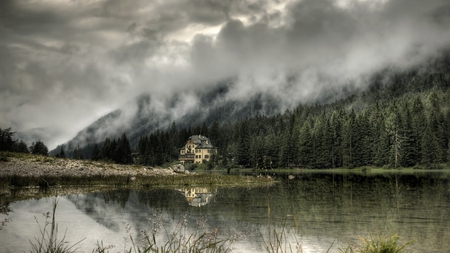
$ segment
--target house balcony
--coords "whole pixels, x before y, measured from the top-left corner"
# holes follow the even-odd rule
[[[185,155],[180,155],[179,160],[182,161],[193,161],[194,159],[194,154],[183,154]]]

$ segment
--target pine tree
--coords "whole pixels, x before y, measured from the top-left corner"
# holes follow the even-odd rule
[[[249,167],[250,165],[250,134],[248,126],[248,122],[246,120],[241,123],[239,127],[237,153],[236,157],[237,159],[237,163],[245,167]]]
[[[315,159],[314,167],[319,168],[331,168],[331,153],[333,140],[332,139],[332,132],[325,114],[323,114],[317,118],[315,124],[314,123],[313,135],[314,153]]]
[[[255,168],[259,168],[263,165],[264,147],[264,138],[260,135],[253,135],[251,139],[250,151],[251,161],[251,166]]]
[[[113,161],[114,154],[116,147],[116,141],[113,139],[111,142],[110,138],[106,138],[103,146],[101,150],[101,154],[102,158],[106,160]]]
[[[171,128],[169,129],[168,136],[168,144],[167,144],[169,156],[168,159],[169,161],[178,159],[179,151],[179,147],[182,146],[178,144],[179,142],[179,136],[177,128],[174,122],[173,121]]]
[[[414,162],[415,165],[421,161],[422,145],[421,141],[422,141],[426,126],[426,122],[427,122],[425,114],[425,108],[419,95],[417,95],[413,100],[411,108],[411,129],[413,138],[414,146],[414,150],[416,150]]]
[[[343,166],[342,165],[342,131],[343,123],[342,125],[343,112],[341,109],[339,112],[335,111],[332,113],[330,121],[330,125],[332,133],[332,141],[333,141],[331,149],[331,166],[334,168]]]
[[[436,141],[436,145],[437,145],[434,149],[436,153],[436,156],[433,163],[438,163],[442,162],[446,160],[446,148],[447,142],[445,134],[444,123],[443,115],[442,115],[440,107],[439,98],[435,92],[431,92],[427,99],[428,105],[429,105],[428,112],[428,126],[430,129],[429,133],[431,138]],[[425,150],[422,154],[426,152]]]
[[[385,124],[386,130],[388,134],[391,141],[390,149],[389,164],[395,168],[397,168],[399,164],[400,152],[402,151],[403,147],[404,138],[401,131],[402,119],[400,116],[399,109],[397,105],[396,101],[394,101],[387,110],[388,112]]]
[[[374,154],[373,164],[377,166],[382,166],[388,163],[390,144],[389,136],[386,130],[385,123],[385,117],[381,109],[377,103],[376,107],[371,116],[371,123],[373,126],[373,143],[372,147]]]
[[[435,163],[438,159],[438,142],[435,136],[432,131],[432,127],[428,126],[427,126],[425,130],[425,132],[423,136],[422,143],[421,164],[428,166],[429,166]]]
[[[91,154],[91,160],[96,161],[101,160],[101,152],[97,144],[95,144],[93,150]]]
[[[79,159],[78,160],[82,159],[82,155],[80,150],[80,146],[79,143],[75,149],[74,149],[72,157],[75,159]]]
[[[419,162],[417,154],[418,152],[415,145],[417,137],[412,129],[413,129],[412,124],[412,117],[411,112],[409,108],[409,104],[406,102],[402,106],[402,113],[403,119],[402,121],[401,132],[403,135],[403,143],[402,147],[403,151],[400,158],[400,165],[404,167],[409,167],[413,166]]]
[[[115,151],[113,161],[120,164],[132,164],[133,162],[132,154],[130,145],[125,133],[123,133],[121,137],[118,139]]]
[[[12,139],[12,138],[15,133],[16,132],[11,132],[11,128],[7,128],[3,130],[0,127],[0,151],[13,151],[13,146],[16,141]]]
[[[64,152],[64,148],[62,145],[60,148],[60,151],[57,155],[58,158],[66,158],[65,151]]]
[[[15,142],[17,143],[15,143],[13,151],[19,153],[29,153],[28,147],[27,147],[26,143],[24,143],[21,139],[19,143]]]
[[[138,150],[140,157],[141,160],[143,160],[144,156],[145,156],[148,143],[148,136],[141,136],[138,142]]]
[[[38,140],[35,144],[34,142],[30,148],[32,154],[47,156],[48,156],[48,149],[47,147],[42,141]]]
[[[355,167],[357,163],[358,157],[355,156],[355,149],[357,141],[358,135],[358,131],[356,121],[356,115],[353,109],[352,109],[345,122],[344,127],[343,141],[342,145],[343,149],[343,166],[350,168]]]
[[[356,160],[355,166],[364,166],[369,165],[373,163],[373,138],[372,131],[369,120],[366,110],[358,115],[356,119],[357,135],[355,146],[355,156],[359,158]]]
[[[289,155],[291,147],[291,138],[290,134],[288,130],[285,130],[281,135],[281,145],[279,151],[279,162],[278,167],[288,167],[289,163],[290,163],[289,159]]]
[[[298,153],[298,160],[301,166],[306,167],[311,167],[313,161],[312,157],[313,151],[313,145],[311,125],[310,125],[309,121],[305,121],[301,129],[300,130],[298,144],[299,142]]]

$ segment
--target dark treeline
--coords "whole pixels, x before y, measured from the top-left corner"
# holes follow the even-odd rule
[[[30,147],[27,147],[27,144],[21,140],[14,139],[15,132],[12,132],[10,127],[2,130],[0,127],[0,151],[12,152],[23,153],[30,153],[39,155],[43,155],[48,156],[48,149],[46,145],[42,141],[38,140],[38,141],[32,143]]]
[[[366,92],[349,96],[333,103],[300,105],[296,108],[274,116],[258,115],[237,120],[232,118],[227,122],[207,122],[202,125],[177,128],[175,122],[169,129],[153,132],[140,138],[134,150],[137,163],[149,165],[157,165],[178,159],[178,149],[183,146],[189,136],[200,134],[209,137],[213,145],[218,147],[218,155],[214,161],[215,165],[261,168],[297,167],[314,168],[329,168],[370,166],[403,167],[439,165],[450,161],[450,68],[449,70],[450,56],[431,64],[427,68],[419,68],[403,72],[387,71],[381,72],[369,79],[370,87]],[[183,121],[176,124],[183,125]]]
[[[132,151],[128,140],[124,132],[119,139],[113,139],[107,138],[103,144],[101,150],[97,144],[94,145],[92,151],[91,156],[91,160],[105,160],[120,164],[132,164],[133,162]],[[74,152],[74,158],[79,159],[83,159],[79,152],[79,148],[76,148]]]
[[[245,167],[268,168],[288,167],[327,168],[371,166],[408,167],[419,165],[430,166],[450,161],[450,91],[440,90],[408,94],[399,97],[382,99],[379,103],[357,107],[355,102],[341,101],[328,105],[302,105],[291,111],[272,117],[261,115],[225,124],[213,123],[209,128],[205,125],[179,130],[173,125],[168,131],[160,131],[141,137],[137,149],[140,164],[158,165],[178,159],[178,148],[182,146],[190,135],[197,134],[208,136],[214,145],[219,148],[218,164],[231,166],[238,165]]]

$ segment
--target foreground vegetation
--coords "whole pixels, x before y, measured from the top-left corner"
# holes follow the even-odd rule
[[[183,229],[186,225],[184,217],[177,224],[171,233],[166,232],[168,237],[166,241],[160,242],[157,238],[164,226],[157,225],[151,232],[143,231],[142,238],[137,238],[130,232],[132,227],[126,223],[124,228],[127,234],[124,238],[123,253],[129,253],[156,252],[159,253],[224,253],[233,251],[233,243],[244,238],[245,234],[222,235],[218,228],[208,231],[203,228],[205,221],[198,221],[196,231],[186,235]],[[55,220],[58,199],[54,197],[52,213],[48,212],[44,214],[45,222],[41,225],[36,217],[40,230],[39,236],[30,241],[32,248],[31,253],[55,252],[66,253],[78,252],[78,246],[82,241],[69,244],[65,233],[62,237],[58,237],[58,226]],[[350,244],[346,247],[337,249],[341,253],[402,253],[411,242],[404,243],[400,243],[400,237],[396,235],[388,237],[380,237],[367,239],[361,238],[360,244]],[[269,253],[281,253],[304,252],[300,242],[291,243],[286,239],[287,233],[283,226],[280,230],[274,229],[272,234],[262,238],[265,251]],[[98,241],[95,248],[91,251],[94,253],[103,253],[112,251],[117,252],[117,245],[104,245],[103,241]],[[331,252],[332,244],[326,252]]]

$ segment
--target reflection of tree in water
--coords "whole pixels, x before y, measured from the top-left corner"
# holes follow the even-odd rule
[[[190,206],[194,206],[198,207],[203,206],[209,203],[216,193],[218,191],[215,189],[209,189],[205,187],[195,187],[191,188],[188,188],[178,189],[179,192],[183,193],[186,199]]]
[[[126,208],[125,207],[128,201],[131,191],[129,190],[119,190],[115,191],[112,191],[104,192],[103,195],[106,205],[110,203],[110,201],[119,203],[122,208]]]
[[[7,217],[9,213],[13,211],[12,210],[9,205],[11,204],[3,201],[1,201],[0,204],[0,214],[5,215],[7,216],[5,218],[1,218],[1,215],[0,218],[0,230],[5,226],[6,226],[8,222],[11,222],[11,219]]]
[[[124,209],[127,203],[130,194],[130,190],[118,190],[114,191],[109,191],[101,193],[94,193],[79,195],[70,195],[66,198],[73,203],[76,207],[76,208],[84,213],[100,224],[112,231],[119,232],[121,225],[111,214],[118,212],[118,209]]]

